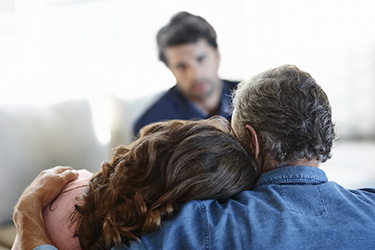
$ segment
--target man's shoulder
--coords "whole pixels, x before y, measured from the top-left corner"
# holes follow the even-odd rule
[[[165,120],[170,119],[179,119],[175,116],[179,113],[178,108],[178,102],[181,100],[177,92],[176,85],[165,92],[161,94],[161,96],[156,99],[146,110],[136,121],[134,126],[135,130],[138,130],[144,126],[153,122]]]
[[[242,249],[251,246],[258,248],[282,248],[299,249],[301,245],[312,237],[314,241],[309,249],[320,248],[332,248],[341,242],[348,248],[355,245],[374,244],[375,242],[370,231],[375,228],[373,208],[367,215],[360,212],[367,211],[373,201],[375,189],[364,189],[351,191],[359,196],[359,200],[363,199],[363,195],[368,198],[367,205],[359,201],[355,204],[365,209],[358,212],[354,205],[348,206],[341,198],[339,204],[323,204],[332,202],[332,198],[325,197],[326,191],[322,190],[322,194],[327,200],[322,203],[313,201],[318,207],[325,206],[327,211],[326,216],[307,214],[311,209],[309,203],[304,200],[305,205],[297,201],[292,201],[288,195],[296,196],[294,192],[282,193],[280,189],[288,189],[289,187],[272,184],[267,186],[262,186],[261,190],[246,190],[224,201],[211,200],[193,201],[185,204],[176,216],[163,222],[161,228],[151,233],[145,234],[138,242],[132,242],[132,249]],[[333,191],[332,183],[321,183],[323,184],[305,186],[308,193],[311,188],[320,189],[329,189],[336,196],[343,192],[348,192],[347,196],[351,196],[349,192],[342,190]],[[326,227],[327,223],[332,225],[334,221],[339,229],[336,234],[331,232],[331,227]],[[301,206],[303,213],[299,212],[298,207],[290,207],[290,203]],[[296,189],[301,190],[301,185],[291,185]],[[319,201],[323,198],[318,196],[312,199]],[[344,240],[349,237],[354,242]],[[350,222],[352,228],[346,227]],[[305,221],[313,222],[314,226]],[[329,241],[330,237],[337,240]],[[277,196],[273,196],[275,189]],[[344,206],[340,211],[339,206]],[[354,231],[359,231],[353,236]],[[356,217],[358,221],[352,220]],[[304,230],[294,230],[300,228]],[[362,226],[366,225],[367,229]]]
[[[224,87],[225,88],[226,88],[231,91],[233,91],[237,86],[240,82],[241,81],[231,80],[222,79],[222,80]]]
[[[349,200],[348,196],[349,197],[350,197],[352,202],[357,203],[364,202],[367,204],[373,204],[371,205],[375,206],[375,188],[369,188],[351,189],[347,189],[343,187],[342,187],[336,183],[333,182],[336,187],[341,187],[342,190],[345,190],[340,193]],[[347,193],[348,191],[349,195],[345,193]]]
[[[191,201],[183,206],[183,208],[173,217],[162,222],[162,226],[155,231],[145,234],[138,240],[130,242],[128,246],[124,246],[120,249],[174,249],[207,249],[207,243],[206,238],[210,232],[207,229],[207,218],[205,209],[205,205],[203,201]]]
[[[148,113],[153,110],[161,110],[167,107],[170,107],[171,105],[180,101],[182,97],[178,90],[176,85],[175,85],[163,93],[160,97],[156,99],[152,105],[148,108],[146,113]]]
[[[229,86],[234,87],[238,85],[241,81],[237,80],[233,80],[221,79],[223,82]]]
[[[238,239],[245,234],[242,230],[250,231],[242,225],[244,221],[248,220],[248,214],[247,203],[252,200],[248,198],[252,195],[252,191],[243,191],[239,197],[234,197],[225,201],[209,200],[194,200],[184,205],[178,213],[173,217],[162,222],[162,226],[154,232],[143,235],[140,240],[131,242],[130,247],[125,249],[230,249],[235,246],[237,241],[245,241]],[[220,237],[216,237],[219,231]],[[220,242],[216,241],[220,238]]]

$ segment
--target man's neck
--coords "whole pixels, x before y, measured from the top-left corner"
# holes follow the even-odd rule
[[[190,100],[204,115],[209,117],[214,115],[218,115],[220,110],[220,103],[223,86],[223,83],[217,85],[212,94],[204,98],[200,99]]]
[[[290,161],[287,165],[285,164],[281,164],[274,161],[270,161],[270,162],[263,165],[262,168],[262,173],[264,173],[278,168],[281,166],[308,166],[317,168],[319,167],[319,163],[317,160],[313,160],[301,159],[300,160]]]

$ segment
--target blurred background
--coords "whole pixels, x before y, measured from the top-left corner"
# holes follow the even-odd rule
[[[152,96],[175,85],[174,77],[157,58],[155,37],[158,30],[177,12],[183,10],[202,16],[208,20],[217,31],[219,48],[222,58],[219,74],[222,78],[236,80],[246,79],[264,70],[284,64],[294,64],[311,74],[328,94],[333,108],[333,114],[340,137],[333,152],[333,158],[322,166],[330,178],[348,187],[375,186],[375,164],[372,159],[375,152],[375,3],[371,0],[283,0],[227,0],[156,0],[0,0],[0,105],[4,107],[11,105],[27,105],[43,107],[74,99],[86,99],[90,101],[96,135],[103,144],[109,143],[110,112],[105,102],[107,95],[135,103],[143,97]],[[136,115],[124,112],[124,119]]]

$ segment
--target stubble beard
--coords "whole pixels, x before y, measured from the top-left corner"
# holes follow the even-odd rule
[[[205,79],[203,84],[208,85],[208,88],[206,89],[202,92],[198,93],[194,93],[194,89],[193,91],[194,85],[190,88],[190,96],[192,100],[194,100],[198,102],[203,102],[212,96],[215,92],[216,88],[218,88],[218,84],[211,80]]]

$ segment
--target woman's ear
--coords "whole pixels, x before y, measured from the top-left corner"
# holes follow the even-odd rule
[[[254,128],[248,124],[245,127],[246,132],[251,139],[250,145],[249,145],[252,152],[255,158],[255,160],[258,160],[260,151],[259,148],[259,143],[258,136]]]

